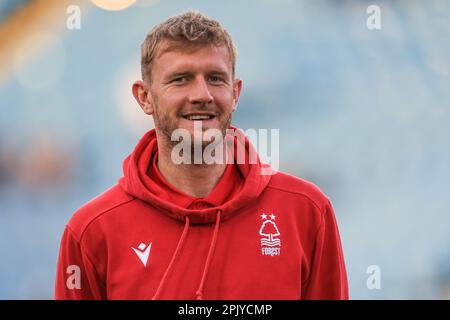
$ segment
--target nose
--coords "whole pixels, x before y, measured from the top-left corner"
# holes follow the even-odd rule
[[[212,102],[213,98],[204,77],[198,77],[193,81],[189,94],[189,102],[195,104],[207,104]]]

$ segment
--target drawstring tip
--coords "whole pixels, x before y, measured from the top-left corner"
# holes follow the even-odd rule
[[[196,300],[202,300],[203,296],[202,292],[201,291],[197,291],[196,294]]]

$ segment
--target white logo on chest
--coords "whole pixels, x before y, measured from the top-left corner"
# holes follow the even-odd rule
[[[275,237],[280,235],[279,230],[275,222],[276,217],[274,214],[270,214],[270,220],[266,217],[268,217],[264,212],[261,216],[263,221],[259,233],[259,235],[263,236],[260,241],[261,243],[261,250],[262,255],[267,255],[271,256],[280,255],[281,247],[281,239]]]
[[[138,247],[137,249],[132,247],[133,250],[136,254],[144,266],[145,267],[146,267],[150,252],[152,243],[148,243],[150,244],[148,246],[143,243],[141,243]]]

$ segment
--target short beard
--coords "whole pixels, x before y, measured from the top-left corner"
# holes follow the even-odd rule
[[[179,129],[177,125],[177,121],[171,118],[167,115],[164,115],[160,113],[158,108],[155,108],[154,118],[155,128],[161,133],[165,140],[168,151],[172,152],[173,148],[181,142],[173,139],[172,141],[172,135],[175,130]],[[227,130],[231,124],[232,118],[232,113],[230,113],[223,119],[218,120],[220,126],[218,130],[220,130],[223,140],[226,141],[226,136]],[[202,153],[205,149],[214,139],[213,137],[210,141],[206,140],[203,140],[203,133],[202,136],[202,140],[201,144],[202,148]],[[194,154],[194,150],[195,142],[194,137],[191,133],[190,145],[191,155],[192,157]]]

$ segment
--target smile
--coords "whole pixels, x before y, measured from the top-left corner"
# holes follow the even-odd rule
[[[182,117],[188,120],[194,121],[195,120],[209,120],[214,118],[216,116],[209,114],[187,114],[189,115],[185,115]]]

